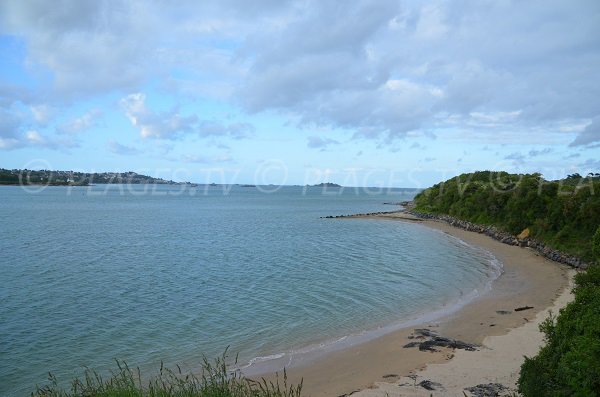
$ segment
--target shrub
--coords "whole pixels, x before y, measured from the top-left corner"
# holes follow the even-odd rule
[[[36,397],[248,397],[301,397],[302,382],[296,386],[287,384],[287,375],[284,369],[283,381],[281,385],[278,376],[275,382],[269,382],[264,379],[257,381],[246,378],[237,371],[229,371],[226,364],[226,354],[211,363],[204,357],[201,375],[183,374],[179,367],[174,371],[161,366],[159,373],[144,384],[139,369],[133,370],[124,362],[117,361],[117,368],[108,379],[104,379],[95,371],[86,369],[83,380],[78,378],[71,382],[71,387],[69,391],[62,389],[54,376],[50,374],[49,379],[50,383],[36,390],[31,396]]]
[[[574,289],[575,299],[564,308],[556,318],[550,317],[539,327],[544,334],[546,343],[535,358],[526,358],[522,366],[519,381],[519,390],[525,397],[532,396],[600,396],[600,266],[596,265],[589,268],[586,273],[581,273],[576,276]]]
[[[596,231],[593,238],[592,245],[592,251],[595,258],[598,263],[600,264],[600,226],[599,226]]]

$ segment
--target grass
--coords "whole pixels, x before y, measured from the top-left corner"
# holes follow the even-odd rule
[[[288,385],[286,371],[283,372],[283,379],[281,383],[278,375],[274,382],[263,379],[257,381],[246,378],[237,371],[229,371],[226,362],[226,351],[223,356],[216,359],[211,363],[208,359],[203,358],[201,375],[184,374],[178,365],[176,371],[163,367],[162,362],[159,374],[144,383],[139,368],[132,369],[124,362],[116,360],[117,369],[110,372],[111,376],[105,379],[97,372],[89,369],[85,370],[83,378],[77,378],[71,382],[71,386],[69,390],[61,388],[55,376],[49,373],[49,383],[42,387],[38,387],[32,396],[39,397],[244,397],[248,396],[257,397],[301,397],[302,382],[298,385]]]

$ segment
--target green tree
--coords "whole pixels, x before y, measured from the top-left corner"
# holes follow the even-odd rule
[[[596,260],[596,261],[600,263],[600,226],[599,226],[596,231],[593,238],[592,247],[593,254]]]
[[[446,214],[465,220],[481,224],[493,225],[516,236],[527,227],[530,231],[530,236],[554,248],[576,255],[586,261],[594,261],[597,255],[592,252],[592,239],[600,224],[600,181],[592,178],[581,178],[574,174],[566,179],[555,181],[547,181],[539,174],[512,174],[485,171],[460,175],[435,185],[415,196],[416,210],[429,213]]]

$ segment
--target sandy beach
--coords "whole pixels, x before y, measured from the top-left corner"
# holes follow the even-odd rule
[[[287,369],[288,380],[294,383],[304,379],[303,394],[312,397],[353,395],[360,396],[396,396],[463,395],[463,389],[485,383],[500,383],[513,390],[524,355],[534,355],[542,344],[542,335],[538,330],[538,324],[546,318],[549,309],[556,313],[570,300],[570,282],[575,271],[568,267],[548,260],[529,249],[506,245],[484,235],[455,228],[441,222],[419,219],[403,213],[367,216],[377,221],[405,221],[418,223],[420,227],[430,227],[459,238],[468,243],[488,250],[503,263],[503,274],[494,281],[490,290],[451,315],[413,327],[392,332],[376,339],[328,354],[309,364]],[[426,329],[436,335],[478,345],[476,352],[446,347],[435,348],[439,351],[420,351],[417,347],[405,348],[408,343],[428,339],[415,333],[414,329]],[[427,390],[418,384],[424,380],[435,381],[434,390]],[[529,309],[514,311],[525,306]]]

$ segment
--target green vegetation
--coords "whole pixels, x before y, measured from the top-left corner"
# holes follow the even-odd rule
[[[593,238],[592,243],[592,248],[593,254],[596,258],[600,258],[600,226],[599,226]]]
[[[576,275],[576,285],[574,289],[575,300],[562,309],[557,318],[551,316],[539,328],[545,335],[546,344],[534,358],[527,358],[522,366],[518,384],[519,390],[525,397],[550,396],[600,396],[600,265],[590,266],[587,272]],[[596,258],[600,260],[600,255]]]
[[[284,370],[283,382],[281,386],[278,377],[275,382],[269,382],[263,379],[259,382],[245,378],[237,372],[230,372],[227,368],[225,355],[211,363],[204,358],[202,369],[202,375],[198,377],[190,374],[183,375],[179,366],[177,372],[161,367],[159,374],[147,381],[145,387],[139,369],[132,370],[126,364],[117,361],[118,370],[113,372],[111,378],[103,379],[96,371],[86,370],[84,379],[76,379],[72,382],[70,391],[66,391],[59,386],[56,378],[50,375],[50,384],[37,389],[31,396],[40,397],[301,397],[302,384],[295,386],[287,384],[287,377]]]
[[[562,180],[547,181],[538,174],[511,174],[504,172],[481,171],[457,176],[423,191],[415,197],[416,211],[439,214],[447,214],[463,220],[486,225],[493,225],[512,234],[516,235],[528,228],[531,237],[561,251],[575,255],[587,261],[593,260],[592,239],[600,223],[600,174],[589,174],[587,178],[575,173]]]
[[[74,185],[77,186],[85,186],[93,183],[102,184],[177,184],[176,182],[139,174],[134,172],[118,173],[104,172],[106,173],[87,173],[71,171],[31,170],[21,170],[17,169],[11,170],[0,168],[0,185],[39,185],[64,186]]]
[[[587,261],[599,263],[589,267],[587,272],[576,275],[574,290],[575,300],[562,309],[558,317],[551,316],[539,327],[545,335],[546,344],[535,357],[526,359],[521,368],[519,390],[525,397],[552,396],[600,396],[600,174],[589,174],[587,178],[575,173],[562,180],[548,182],[538,174],[523,175],[485,171],[461,175],[427,189],[415,197],[416,211],[448,215],[471,222],[495,226],[515,235],[529,229],[529,236],[562,251],[576,255]]]

